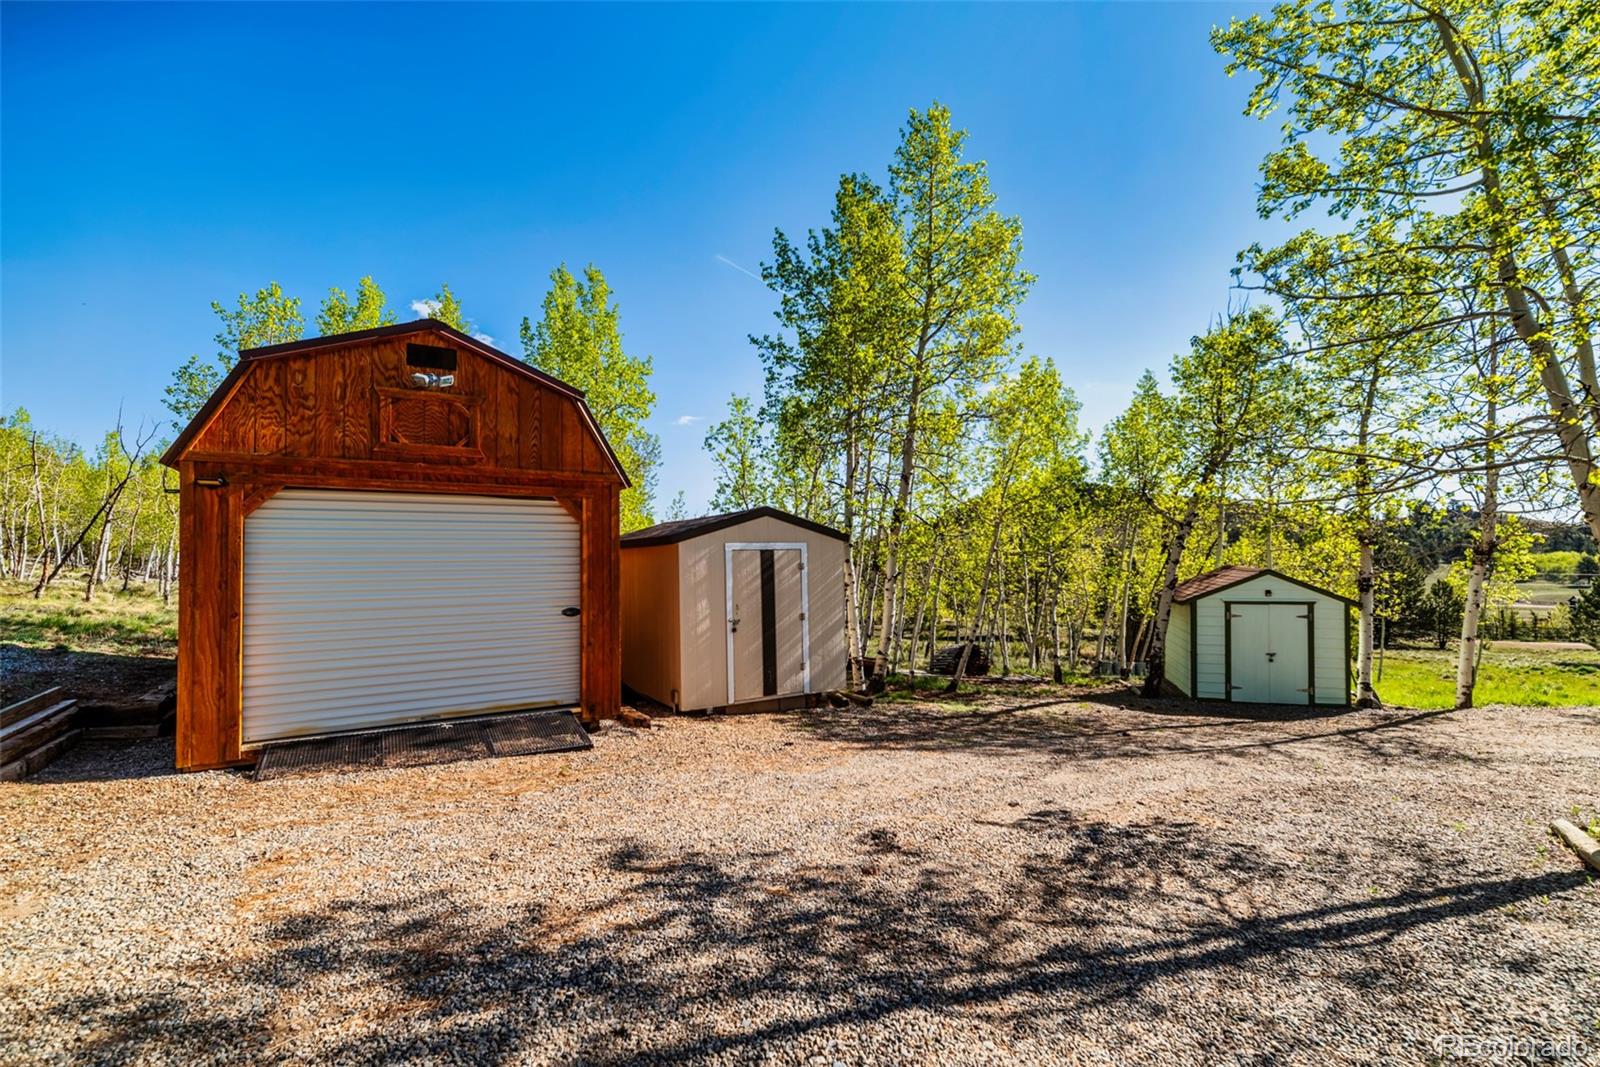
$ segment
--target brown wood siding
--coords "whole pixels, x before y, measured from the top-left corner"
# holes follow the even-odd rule
[[[232,487],[210,488],[195,486],[195,477],[210,478],[222,473],[215,464],[184,464],[180,476],[180,555],[183,571],[179,583],[178,728],[176,734],[177,765],[181,768],[217,767],[242,762],[239,747],[239,716],[243,532],[240,493]]]
[[[234,395],[191,442],[186,454],[273,455],[334,459],[403,458],[406,450],[383,440],[382,389],[425,394],[411,385],[405,345],[416,340],[437,343],[440,338],[421,333],[365,344],[251,361]],[[508,372],[477,353],[459,351],[455,386],[434,396],[460,399],[474,408],[473,443],[486,467],[611,475],[611,466],[601,444],[589,430],[577,401],[537,382]]]
[[[582,688],[585,717],[590,723],[616,715],[621,705],[621,654],[619,489],[613,489],[593,492],[585,497],[582,528],[583,596]]]
[[[176,746],[178,767],[193,770],[252,762],[254,754],[241,748],[241,664],[245,516],[279,489],[287,486],[560,498],[576,503],[582,526],[582,717],[591,724],[619,711],[621,685],[618,533],[620,481],[575,399],[469,351],[459,351],[456,385],[447,393],[470,400],[476,456],[465,457],[449,449],[382,446],[381,390],[412,390],[404,353],[409,340],[439,343],[440,337],[427,332],[248,362],[244,373],[176,462],[180,475],[179,697]],[[225,478],[223,486],[196,486],[195,478]]]

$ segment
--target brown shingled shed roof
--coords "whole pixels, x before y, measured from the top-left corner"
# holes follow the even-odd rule
[[[1179,584],[1173,596],[1173,603],[1184,603],[1202,598],[1260,576],[1270,576],[1349,604],[1356,603],[1349,598],[1320,587],[1315,586],[1267,568],[1239,565],[1230,565],[1200,575]]]

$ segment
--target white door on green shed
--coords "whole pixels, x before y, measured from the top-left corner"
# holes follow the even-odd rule
[[[242,718],[244,744],[392,725],[426,719],[578,703],[580,692],[580,544],[578,523],[555,501],[476,496],[290,489],[279,492],[248,516],[245,525]]]
[[[1276,604],[1232,603],[1230,620],[1232,701],[1289,704],[1309,703],[1311,685],[1309,632],[1311,608],[1304,604],[1280,603]]]

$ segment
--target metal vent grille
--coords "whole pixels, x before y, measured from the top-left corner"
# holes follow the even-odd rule
[[[570,711],[511,714],[440,722],[417,726],[280,743],[266,747],[257,763],[255,777],[257,781],[304,775],[439,764],[495,756],[515,756],[593,748],[591,738]]]

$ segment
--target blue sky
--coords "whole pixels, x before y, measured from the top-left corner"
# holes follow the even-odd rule
[[[1277,130],[1240,114],[1248,84],[1227,78],[1206,40],[1210,26],[1249,9],[1243,4],[751,6],[4,5],[0,23],[0,404],[27,407],[41,426],[92,443],[123,408],[127,422],[162,419],[161,388],[189,352],[211,353],[216,325],[208,305],[275,279],[306,301],[308,322],[326,289],[373,273],[401,313],[448,281],[481,331],[515,354],[520,318],[535,313],[553,265],[598,263],[617,291],[628,349],[655,357],[663,502],[681,488],[698,508],[712,489],[700,439],[732,391],[759,394],[762,371],[746,335],[773,329],[774,297],[755,278],[776,226],[792,233],[825,223],[836,176],[849,169],[882,177],[907,110],[939,99],[970,132],[969,155],[987,160],[1000,208],[1023,219],[1026,265],[1039,279],[1021,313],[1025,350],[1057,359],[1096,428],[1120,409],[1143,368],[1159,368],[1229,302],[1229,271],[1238,248],[1285,231],[1255,217],[1256,168]]]

